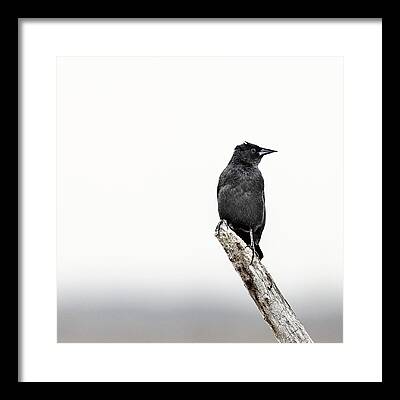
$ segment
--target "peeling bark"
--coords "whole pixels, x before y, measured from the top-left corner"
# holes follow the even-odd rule
[[[228,226],[224,220],[216,229],[215,235],[223,247],[234,267],[243,281],[250,295],[256,304],[264,319],[272,329],[277,340],[282,343],[312,343],[313,341],[276,285],[271,276],[255,254],[252,265],[251,266],[252,251],[248,246],[246,249],[246,243],[233,232]]]

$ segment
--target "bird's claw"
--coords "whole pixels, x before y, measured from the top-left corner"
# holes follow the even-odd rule
[[[221,225],[224,223],[225,223],[228,225],[226,226],[230,226],[227,224],[227,221],[222,219],[221,219],[217,225],[215,231],[215,235],[218,236],[219,236],[220,232]]]
[[[245,249],[250,248],[252,251],[252,256],[251,260],[250,265],[253,265],[254,257],[255,253],[255,249],[250,245],[246,245],[245,248]]]
[[[253,264],[255,252],[254,248],[253,250],[252,248],[252,256],[251,260],[250,265],[254,265]]]

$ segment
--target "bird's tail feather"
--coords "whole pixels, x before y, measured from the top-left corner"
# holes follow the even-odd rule
[[[260,247],[259,245],[255,245],[255,250],[257,254],[259,259],[261,260],[264,256],[263,257],[263,252],[262,252]]]

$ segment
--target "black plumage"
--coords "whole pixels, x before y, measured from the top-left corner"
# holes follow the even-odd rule
[[[265,226],[266,216],[264,186],[264,180],[258,166],[263,156],[275,152],[275,150],[266,149],[250,143],[244,142],[243,144],[236,146],[232,157],[227,166],[220,175],[217,190],[218,206],[218,210],[221,221],[225,219],[234,232],[243,239],[246,244],[253,249],[253,258],[255,252],[260,260],[264,257],[259,245],[260,239]]]

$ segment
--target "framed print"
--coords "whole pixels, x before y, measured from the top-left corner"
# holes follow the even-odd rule
[[[381,247],[380,240],[382,23],[381,19],[337,21],[265,20],[51,20],[19,19],[21,84],[23,223],[21,381],[381,381]],[[359,334],[366,318],[375,328]],[[255,363],[251,370],[239,368],[250,357]],[[300,359],[305,368],[297,369]]]

